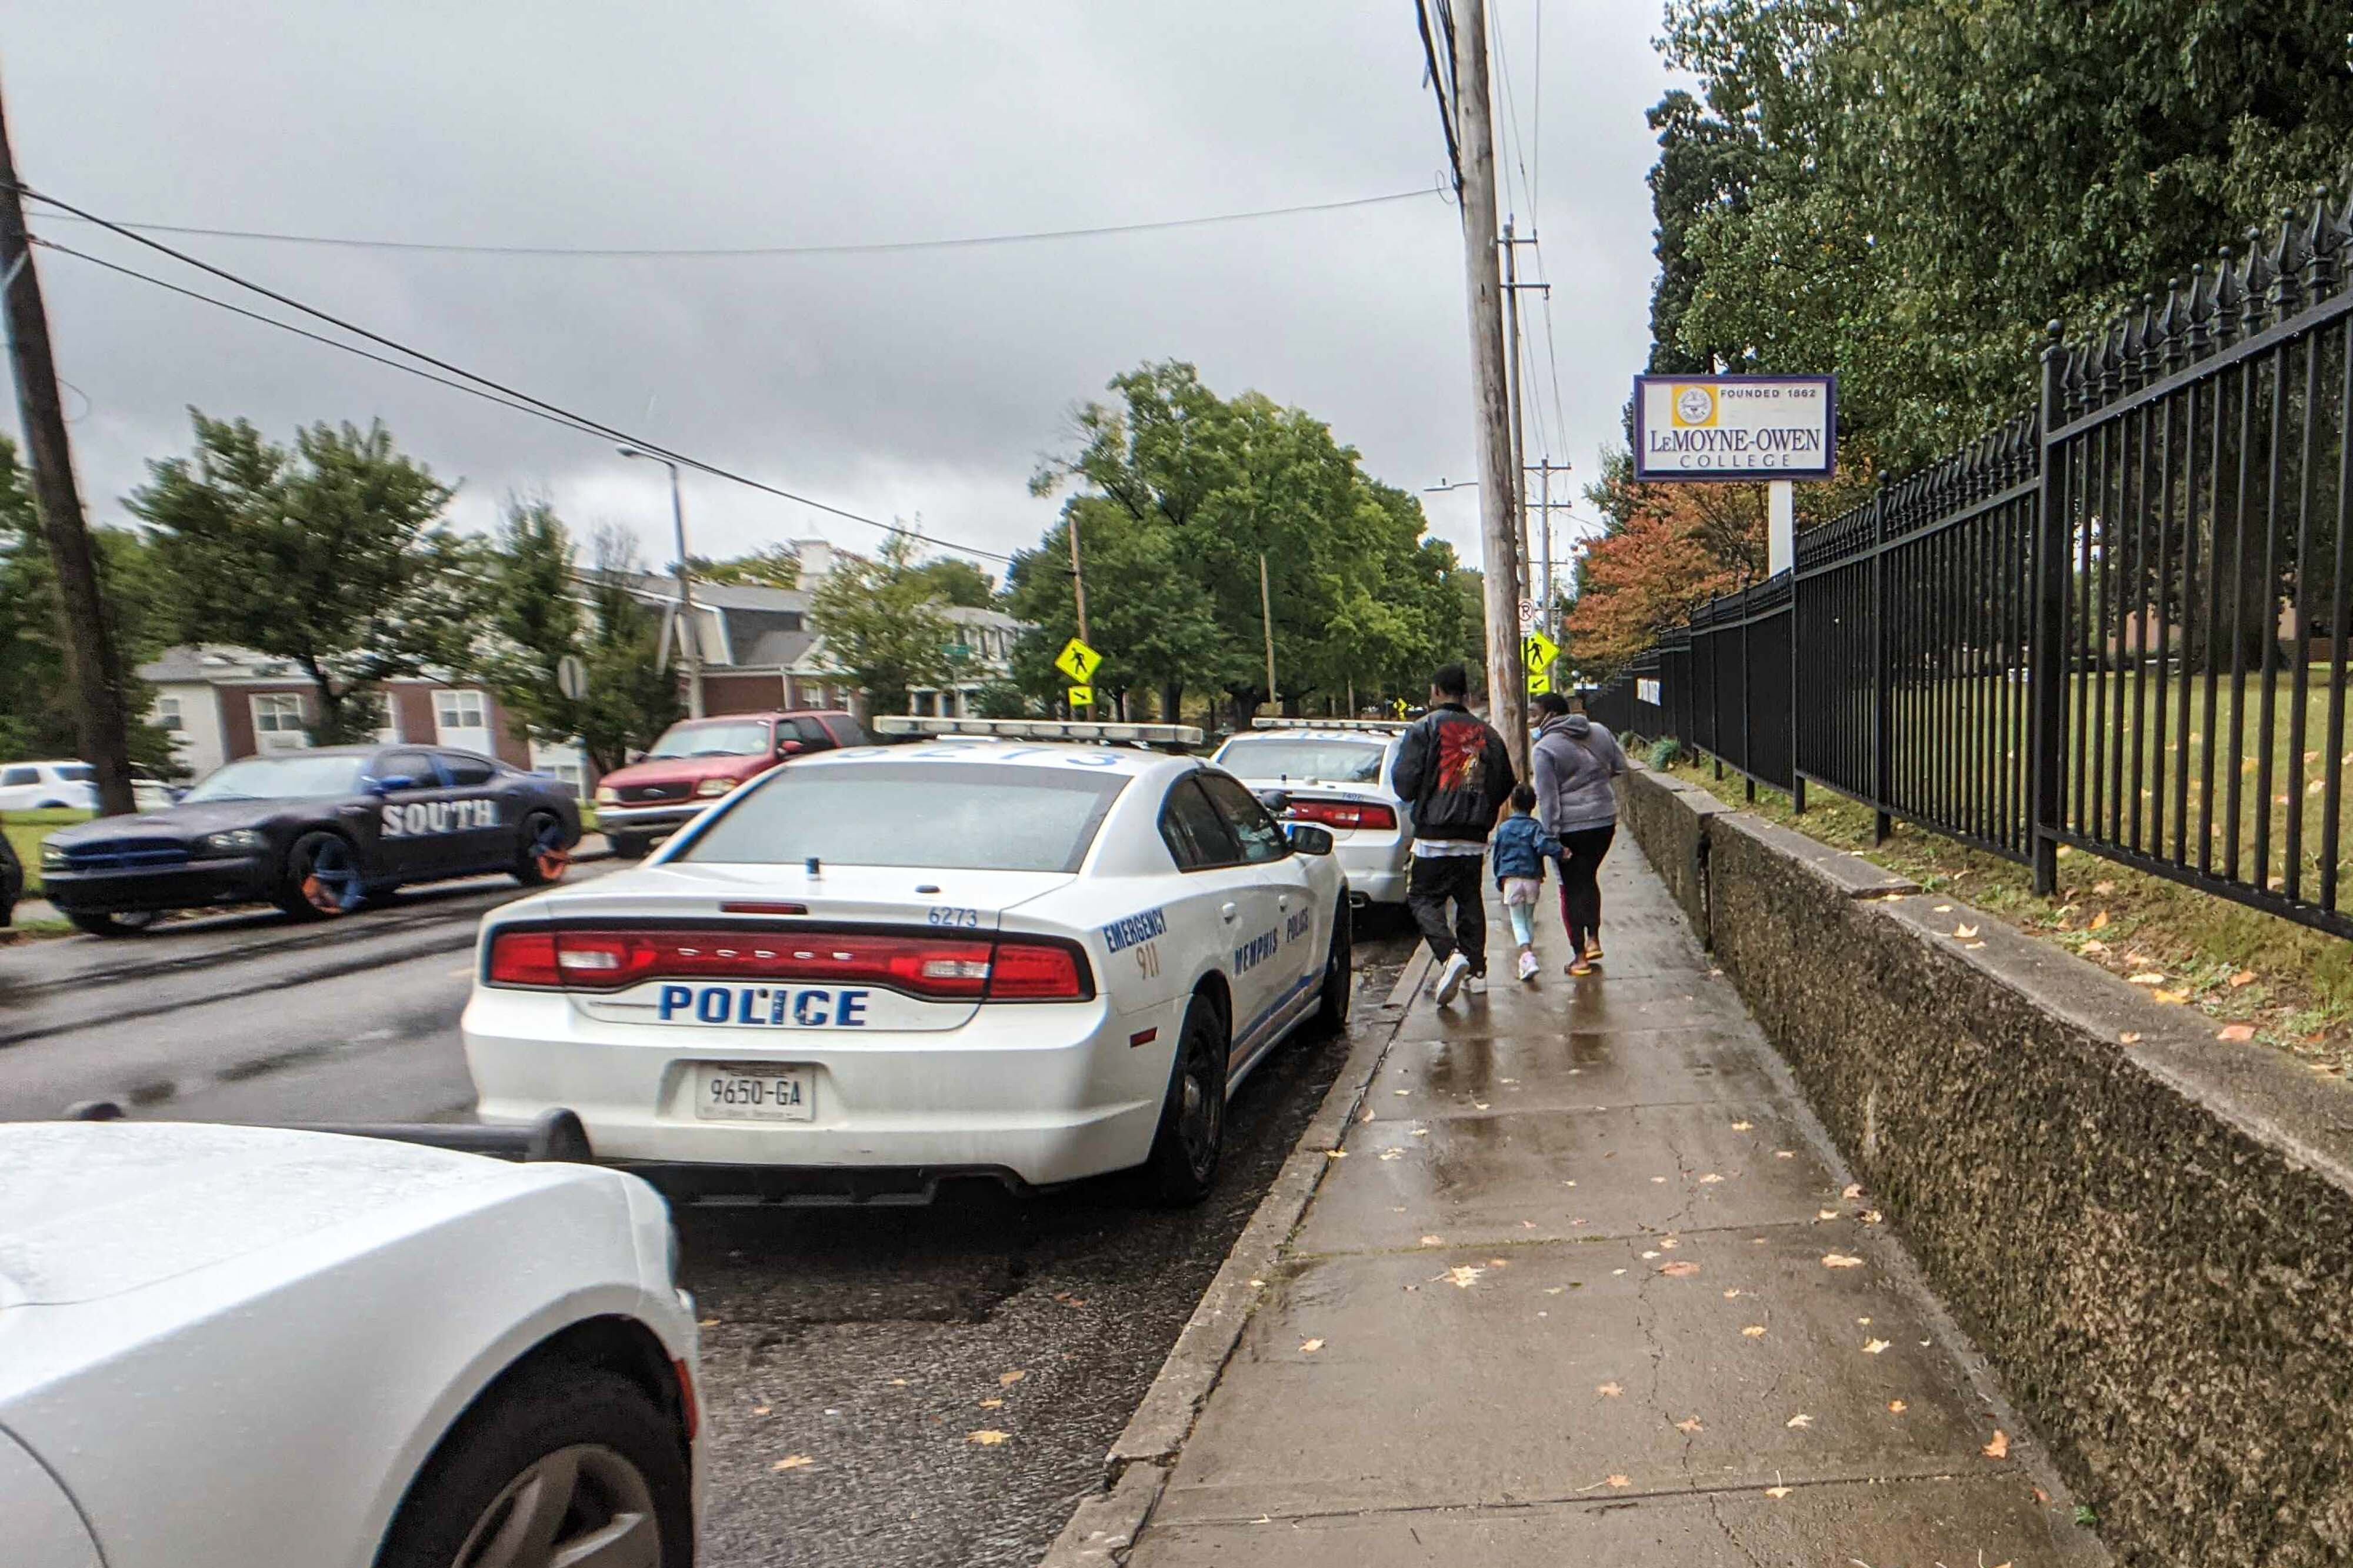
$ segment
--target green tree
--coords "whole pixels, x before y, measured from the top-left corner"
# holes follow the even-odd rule
[[[1223,692],[1239,720],[1263,702],[1374,696],[1452,656],[1461,633],[1451,552],[1427,542],[1419,501],[1363,474],[1359,456],[1311,416],[1254,392],[1220,399],[1187,363],[1149,363],[1110,383],[1116,402],[1088,403],[1076,412],[1077,451],[1045,463],[1031,483],[1037,494],[1072,485],[1087,510],[1064,515],[1078,518],[1096,645],[1110,658],[1145,658],[1171,712],[1187,685]],[[1014,585],[1017,614],[1050,611],[1062,596],[1046,584],[1068,542],[1050,535]],[[1153,603],[1147,620],[1183,647],[1140,654],[1106,633],[1130,597]],[[1267,692],[1260,573],[1264,561],[1280,690]],[[1097,533],[1115,553],[1109,567],[1098,558]]]
[[[800,563],[791,546],[779,544],[744,554],[718,561],[689,555],[690,575],[696,580],[728,585],[748,585],[792,589],[800,583]]]
[[[904,712],[912,689],[942,686],[953,679],[954,669],[946,651],[953,626],[942,613],[934,584],[915,557],[915,542],[907,532],[893,530],[873,560],[848,556],[820,581],[811,600],[810,619],[834,665],[849,672],[867,695],[870,713]]]
[[[987,574],[967,561],[942,557],[923,563],[913,569],[942,602],[954,607],[991,608],[997,603],[997,590]]]
[[[1701,81],[1706,110],[1672,96],[1659,107],[1662,160],[1653,176],[1662,268],[1654,362],[1675,370],[1711,361],[1738,368],[1841,374],[1841,424],[1894,467],[1909,468],[1998,424],[2031,401],[2041,323],[2055,316],[2082,330],[2213,256],[2215,246],[2344,173],[2353,136],[2353,82],[2341,0],[1672,0],[1663,42],[1670,63]]]
[[[1215,667],[1220,639],[1209,597],[1178,563],[1176,538],[1167,528],[1134,518],[1105,498],[1082,496],[1066,502],[1063,518],[1034,551],[1018,553],[1007,577],[1008,612],[1029,625],[1013,650],[1014,679],[1022,690],[1049,702],[1060,700],[1069,680],[1051,662],[1077,631],[1067,533],[1074,519],[1079,528],[1090,592],[1090,643],[1105,656],[1093,681],[1099,693],[1115,704],[1132,693],[1155,692],[1162,698],[1161,716],[1173,721],[1172,688],[1180,694],[1187,677]]]
[[[518,738],[562,743],[579,734],[583,719],[580,703],[562,694],[558,671],[565,657],[585,658],[585,633],[588,621],[582,604],[574,547],[568,531],[546,500],[514,500],[508,504],[497,535],[480,559],[480,624],[487,634],[476,644],[474,672],[491,689],[514,722]]]
[[[452,489],[396,448],[385,427],[317,425],[298,432],[292,450],[272,445],[248,421],[222,422],[194,412],[194,456],[150,462],[150,481],[128,497],[128,508],[154,529],[156,563],[177,585],[178,634],[185,639],[231,642],[289,659],[310,679],[317,709],[311,731],[323,744],[362,738],[375,727],[364,699],[388,678],[465,667],[470,661],[471,595],[463,584],[467,552],[440,521]]]
[[[73,757],[79,749],[61,638],[55,582],[25,473],[13,443],[0,436],[0,757]],[[162,651],[170,640],[170,583],[157,569],[146,540],[129,530],[103,528],[93,531],[100,584],[125,665],[134,666]],[[169,777],[185,771],[174,756],[169,733],[144,722],[134,722],[129,731],[132,761]],[[147,693],[135,685],[125,693],[133,714],[142,710]]]

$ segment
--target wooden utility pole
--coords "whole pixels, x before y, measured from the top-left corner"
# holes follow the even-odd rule
[[[1525,547],[1526,510],[1525,499],[1524,361],[1518,295],[1522,288],[1517,277],[1516,258],[1518,241],[1514,220],[1504,221],[1501,244],[1504,272],[1507,384],[1509,398],[1513,516],[1514,520],[1514,540],[1519,545],[1516,592],[1523,603],[1531,597]]]
[[[1488,28],[1485,0],[1456,0],[1452,44],[1470,333],[1479,415],[1483,589],[1490,718],[1507,743],[1516,770],[1525,776],[1528,764],[1525,681],[1517,626],[1517,592],[1521,577],[1515,498],[1518,492],[1510,416],[1497,248],[1499,237],[1488,63]]]
[[[1277,706],[1274,644],[1271,631],[1271,601],[1267,560],[1262,551],[1259,557],[1261,595],[1262,626],[1264,632],[1266,671],[1269,702]]]
[[[1555,464],[1547,458],[1541,464],[1527,466],[1525,470],[1540,474],[1539,521],[1541,595],[1537,602],[1541,622],[1546,634],[1557,640],[1559,635],[1552,552],[1553,536],[1549,512],[1556,508],[1567,509],[1568,501],[1554,502],[1550,496],[1550,476],[1553,472],[1570,473],[1574,467],[1568,463]]]
[[[16,390],[44,539],[57,583],[59,629],[72,695],[80,757],[94,769],[100,815],[124,815],[134,811],[122,677],[72,464],[45,310],[5,125],[5,108],[0,108],[0,279]]]

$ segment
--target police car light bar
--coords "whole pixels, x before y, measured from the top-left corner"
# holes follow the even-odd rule
[[[1409,721],[1324,720],[1259,717],[1252,720],[1252,728],[1263,730],[1358,731],[1378,732],[1394,732],[1409,727]]]
[[[1039,741],[1090,741],[1161,745],[1198,745],[1204,741],[1203,731],[1198,727],[1162,723],[1015,719],[946,718],[886,714],[871,720],[871,729],[885,735],[964,735]]]

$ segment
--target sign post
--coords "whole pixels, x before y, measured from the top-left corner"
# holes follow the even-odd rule
[[[1080,638],[1074,637],[1068,641],[1054,662],[1055,668],[1071,679],[1073,683],[1068,689],[1068,698],[1072,710],[1093,706],[1092,677],[1103,662],[1103,656]]]

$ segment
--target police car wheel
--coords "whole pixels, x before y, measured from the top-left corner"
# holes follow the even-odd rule
[[[1227,1037],[1222,1018],[1208,997],[1196,994],[1188,1007],[1164,1105],[1145,1172],[1154,1196],[1164,1205],[1188,1205],[1199,1202],[1214,1186],[1221,1152],[1225,1122]]]
[[[551,812],[540,811],[529,814],[521,825],[519,858],[511,875],[522,886],[541,886],[562,880],[569,869],[572,855],[560,819]]]
[[[1317,1016],[1319,1027],[1333,1034],[1345,1029],[1348,1022],[1353,994],[1353,928],[1351,909],[1345,893],[1337,902],[1332,937],[1320,994],[1321,1005]]]
[[[280,909],[296,920],[333,919],[358,907],[365,894],[354,850],[349,842],[332,832],[315,830],[299,837],[288,853],[285,872],[274,900]]]

